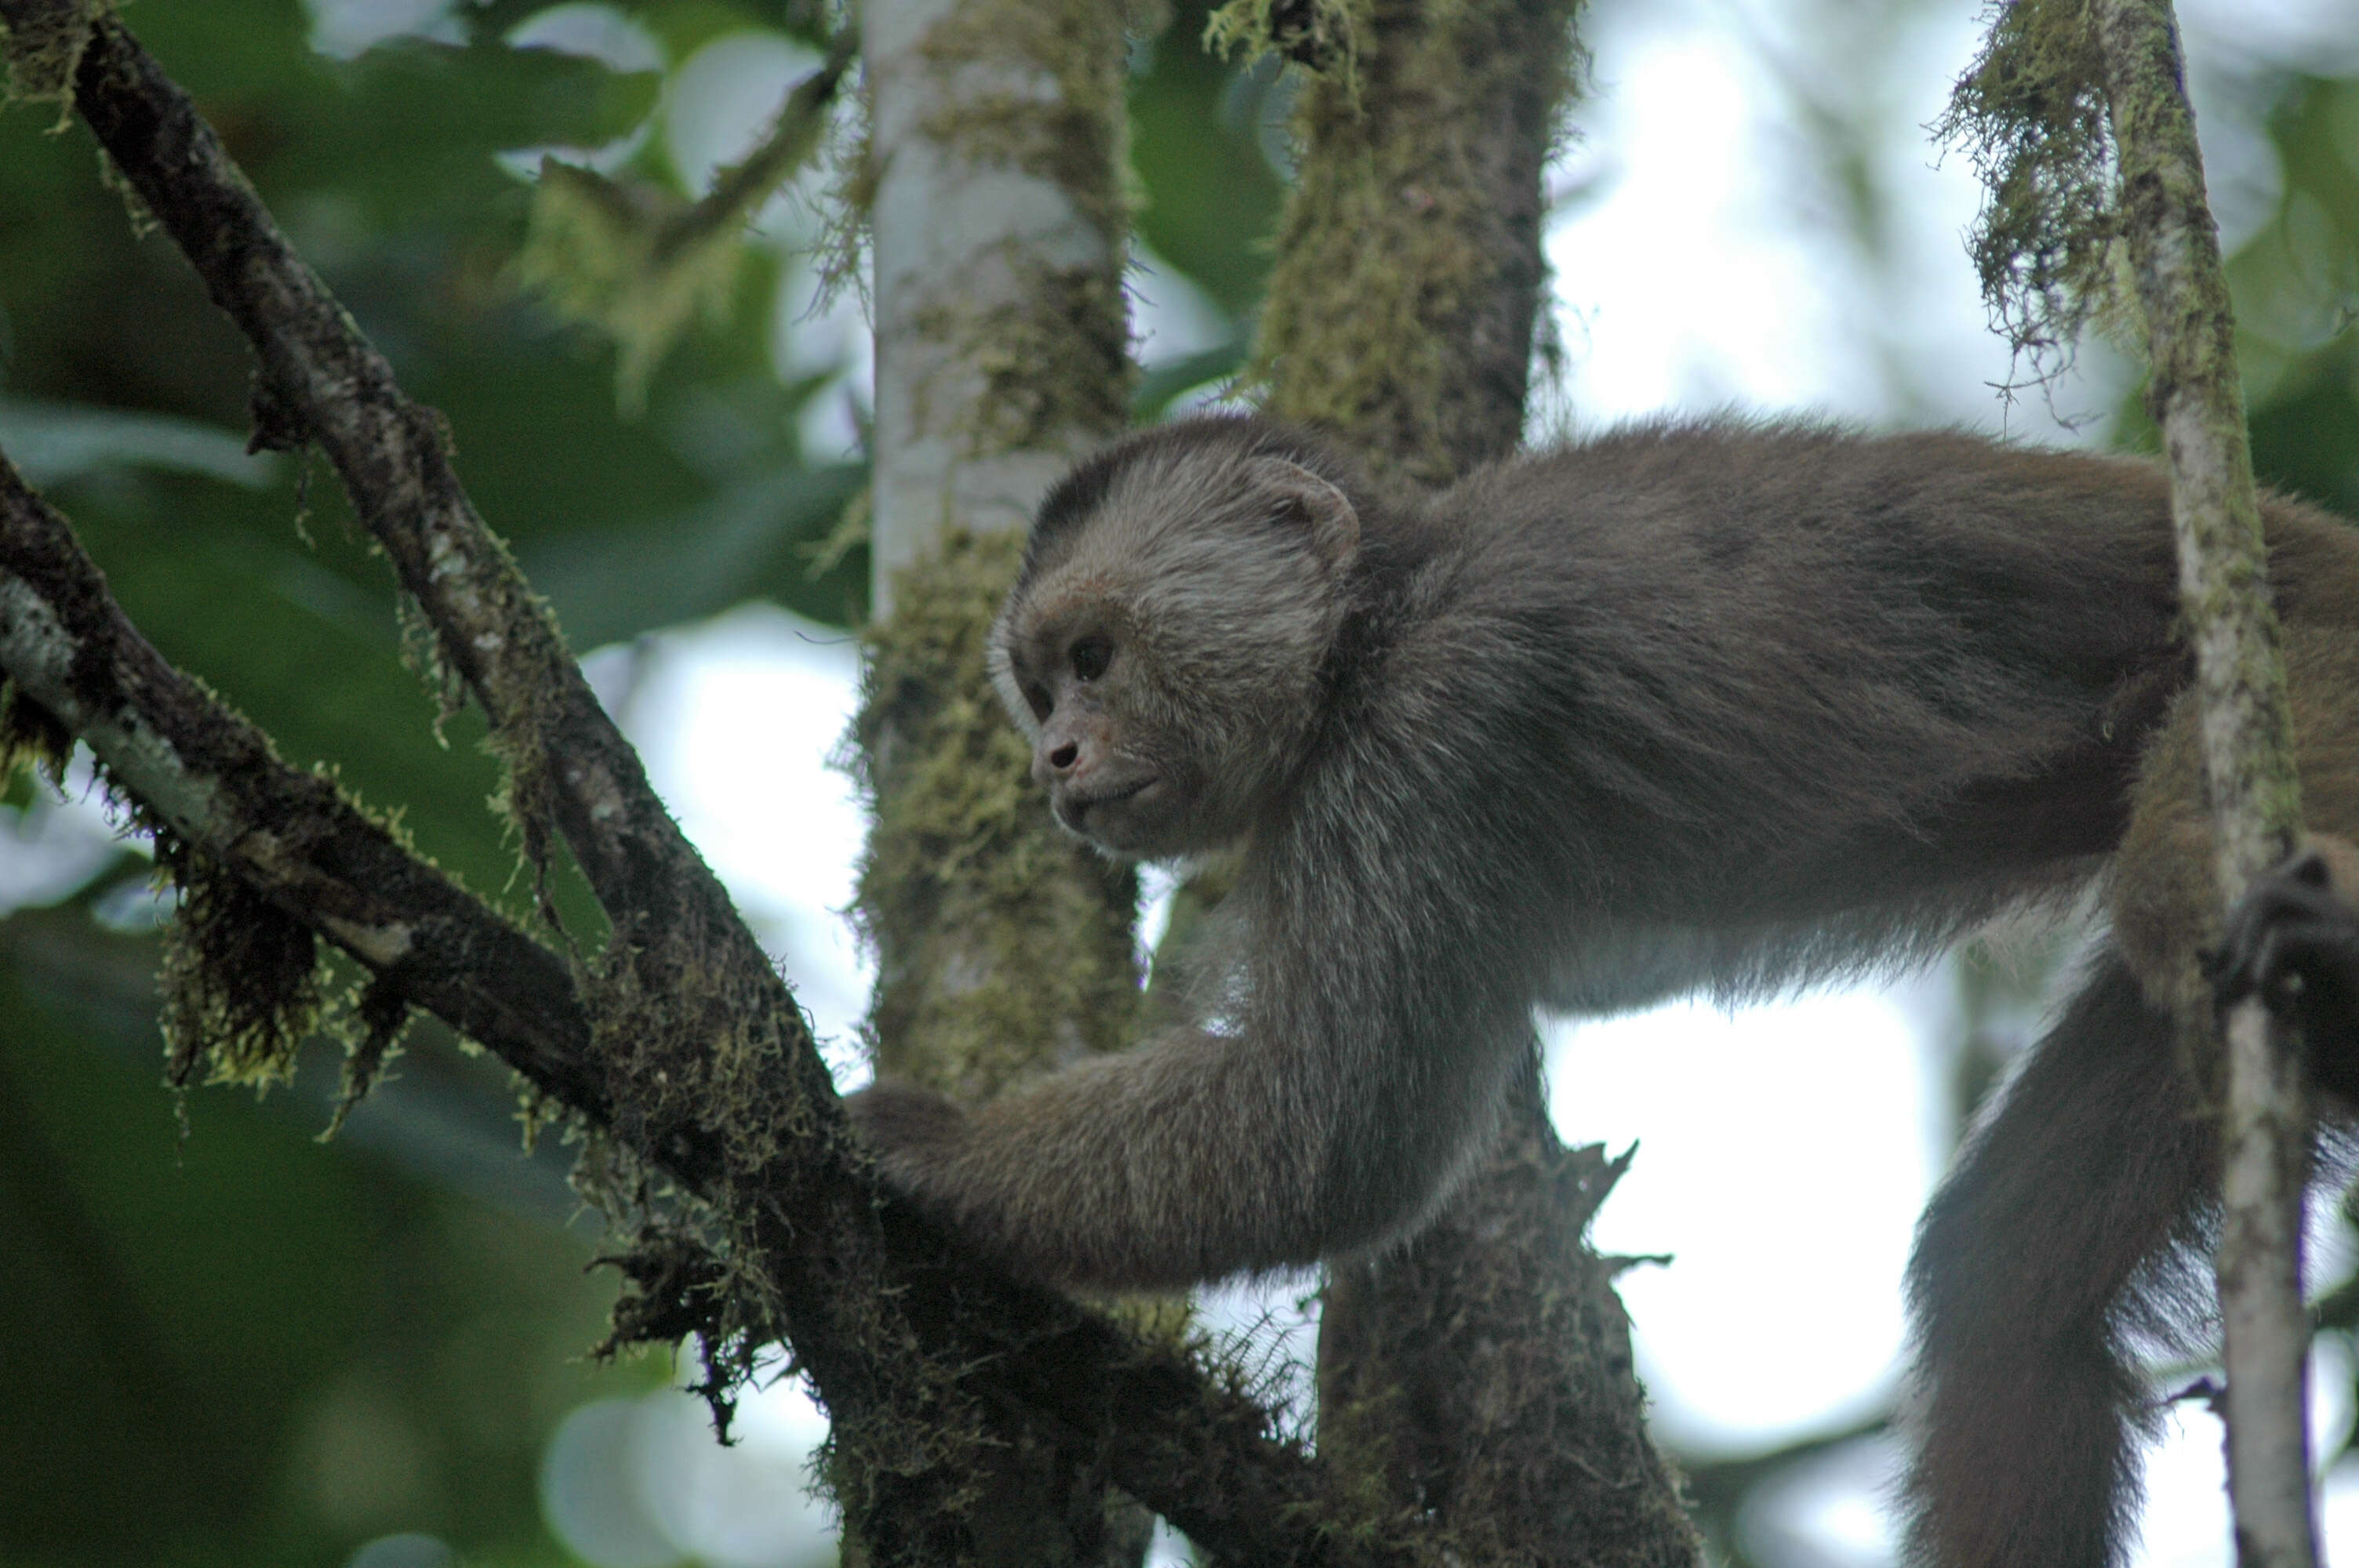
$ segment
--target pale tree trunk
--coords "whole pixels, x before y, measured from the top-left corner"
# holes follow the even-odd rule
[[[880,1069],[973,1100],[1020,1076],[1125,1044],[1136,1015],[1135,880],[1058,834],[1027,776],[1027,750],[989,692],[983,647],[1033,506],[1059,471],[1123,427],[1129,387],[1120,183],[1125,42],[1118,11],[1092,0],[872,0],[864,10],[864,52],[871,97],[870,202],[876,373],[873,530],[875,623],[857,742],[875,811],[856,913],[880,964],[871,1023]],[[1024,1426],[987,1463],[970,1520],[975,1562],[998,1564],[1137,1562],[1152,1519],[1135,1504],[1105,1500],[1103,1477],[1087,1457]]]
[[[2289,712],[2250,460],[2230,299],[2210,211],[2170,0],[2097,0],[2092,8],[2120,170],[2123,230],[2147,329],[2151,375],[2147,404],[2163,439],[2180,563],[2181,594],[2196,656],[2206,778],[2213,815],[2219,889],[2232,905],[2255,874],[2290,852],[2299,823]],[[2297,1044],[2256,997],[2235,1007],[2226,1022],[2222,1227],[2217,1267],[2224,1340],[2229,1474],[2239,1562],[2247,1568],[2306,1568],[2316,1562],[2304,1392],[2308,1324],[2300,1298],[2300,1222],[2310,1131]]]
[[[1298,112],[1303,156],[1285,221],[1256,357],[1272,413],[1341,435],[1387,483],[1440,484],[1517,445],[1543,287],[1541,174],[1556,114],[1577,65],[1573,0],[1473,0],[1450,5],[1377,0],[1333,35]],[[1397,1505],[1431,1510],[1473,1550],[1539,1564],[1689,1564],[1700,1547],[1668,1467],[1649,1440],[1612,1265],[1587,1249],[1581,1233],[1621,1171],[1596,1150],[1563,1149],[1547,1117],[1535,1065],[1519,1081],[1499,1147],[1432,1227],[1400,1253],[1334,1269],[1325,1295],[1319,1371],[1322,1454],[1375,1473]]]

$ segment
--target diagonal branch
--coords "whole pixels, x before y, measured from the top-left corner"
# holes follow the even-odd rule
[[[168,663],[127,620],[63,519],[26,485],[14,467],[0,456],[0,665],[9,684],[88,741],[109,773],[184,839],[208,851],[253,889],[340,946],[408,998],[486,1045],[537,1087],[595,1119],[609,1114],[607,1094],[588,1055],[590,1029],[563,960],[405,849],[323,776],[284,764],[263,734]]]
[[[508,760],[535,798],[520,801],[529,836],[534,807],[548,808],[611,915],[666,921],[688,901],[726,901],[648,786],[636,754],[598,706],[547,613],[473,508],[452,470],[440,416],[407,398],[386,361],[293,248],[189,98],[110,14],[100,16],[75,71],[76,107],[126,180],[194,265],[212,298],[246,337],[259,361],[256,444],[290,447],[315,440],[339,471],[362,523],[388,553],[402,583],[437,633],[440,655],[511,749]],[[28,0],[5,0],[0,19],[13,20]]]

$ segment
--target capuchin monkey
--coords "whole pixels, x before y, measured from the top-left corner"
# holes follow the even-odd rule
[[[1188,1024],[973,1108],[889,1081],[850,1102],[890,1183],[1027,1275],[1090,1289],[1158,1289],[1382,1249],[1415,1234],[1485,1151],[1527,1050],[1534,1009],[1594,1018],[1696,992],[1732,1003],[1921,961],[2000,914],[2060,912],[2093,885],[2111,906],[2110,934],[2050,1031],[1977,1131],[1925,1218],[1909,1278],[1919,1358],[1912,1552],[1944,1568],[2097,1568],[2119,1560],[2139,1484],[2136,1441],[2157,1419],[2141,1351],[2202,1323],[2204,1292],[2187,1269],[2216,1204],[2215,1121],[2181,1049],[2213,1016],[2202,958],[2222,938],[2164,478],[2151,464],[1938,433],[1872,437],[1807,422],[1659,421],[1485,468],[1438,495],[1389,495],[1315,439],[1256,417],[1209,416],[1136,434],[1081,465],[1046,497],[993,643],[997,681],[1060,822],[1117,859],[1171,860],[1236,850],[1237,883],[1217,911]],[[2276,605],[2284,622],[2306,811],[2322,833],[2359,837],[2359,535],[2312,507],[2264,498]],[[2321,861],[2280,876],[2244,919],[2223,983],[2319,1000],[2334,973],[2359,997],[2359,947]],[[2318,1071],[2335,1117],[2359,1094],[2348,1015]]]

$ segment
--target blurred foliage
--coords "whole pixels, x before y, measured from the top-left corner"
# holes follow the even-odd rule
[[[336,1063],[315,1046],[294,1088],[269,1097],[161,1091],[146,862],[125,851],[62,902],[0,913],[0,1563],[17,1568],[125,1563],[340,1563],[374,1537],[422,1531],[478,1564],[572,1562],[541,1520],[535,1470],[556,1422],[587,1398],[649,1388],[664,1367],[585,1368],[612,1287],[583,1270],[595,1238],[571,1229],[564,1150],[520,1153],[506,1076],[421,1022],[386,1087],[321,1149]],[[516,264],[540,152],[590,161],[622,191],[669,208],[688,201],[664,99],[666,78],[713,44],[821,40],[819,7],[800,0],[678,0],[560,9],[636,27],[650,70],[503,41],[521,24],[554,21],[544,1],[373,7],[412,29],[340,59],[313,47],[371,14],[370,0],[210,0],[137,6],[129,22],[201,106],[290,234],[419,397],[447,415],[469,490],[584,651],[767,599],[838,625],[864,612],[865,548],[821,552],[865,481],[858,452],[806,448],[852,395],[851,367],[796,315],[810,295],[791,235],[750,239],[714,319],[690,325],[651,370],[641,408],[618,409],[615,347],[524,291]],[[437,699],[404,665],[395,594],[323,462],[245,455],[249,356],[165,239],[141,236],[85,133],[38,106],[0,113],[0,445],[67,513],[139,626],[267,730],[292,762],[327,763],[474,890],[524,912],[514,849],[484,804],[497,782],[473,712],[437,722]],[[1225,341],[1149,374],[1147,410],[1232,369],[1267,258],[1254,245],[1277,209],[1272,85],[1202,58],[1201,2],[1136,58],[1140,222],[1150,243],[1227,317]],[[595,941],[596,914],[575,884],[560,891],[577,937]],[[0,829],[32,798],[20,781],[0,806]],[[31,853],[0,831],[0,859]]]
[[[2267,126],[2282,170],[2282,189],[2270,218],[2226,261],[2237,317],[2239,362],[2245,384],[2255,471],[2259,481],[2359,518],[2359,81],[2295,75],[2277,82]],[[2120,441],[2136,450],[2158,450],[2159,438],[2136,392],[2122,408]]]

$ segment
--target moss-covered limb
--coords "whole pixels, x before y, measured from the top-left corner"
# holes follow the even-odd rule
[[[1419,483],[1441,483],[1475,461],[1512,450],[1520,438],[1537,315],[1546,272],[1541,248],[1541,170],[1579,59],[1573,31],[1578,0],[1364,0],[1324,25],[1350,40],[1349,61],[1306,84],[1296,121],[1304,153],[1284,219],[1251,373],[1266,384],[1269,411],[1343,435],[1382,474]]]
[[[647,785],[636,758],[599,708],[545,611],[470,503],[451,465],[440,417],[404,396],[386,362],[287,241],[190,101],[112,16],[99,18],[76,70],[76,107],[118,168],[254,347],[272,415],[262,438],[315,440],[335,463],[358,515],[384,547],[437,634],[437,654],[483,706],[509,762],[528,847],[553,816],[610,913],[643,914],[661,925],[683,896],[720,898],[718,884],[680,875],[693,857]],[[13,18],[27,0],[0,0],[0,18]]]
[[[1131,374],[1121,274],[1127,214],[1121,169],[1125,129],[1123,11],[1096,0],[898,0],[869,8],[862,41],[873,114],[863,180],[874,258],[873,308],[877,351],[873,601],[881,619],[890,612],[897,573],[930,551],[944,527],[985,531],[1020,528],[1033,502],[1076,455],[1124,427]]]
[[[12,738],[82,736],[143,812],[282,914],[344,948],[384,982],[488,1048],[601,1137],[617,1122],[608,1072],[591,1054],[591,1022],[563,960],[418,860],[325,779],[278,762],[262,734],[167,663],[125,619],[65,523],[0,460],[0,657]],[[1059,1298],[1000,1280],[875,1189],[841,1148],[771,1151],[750,1235],[786,1331],[833,1411],[910,1443],[897,1415],[952,1400],[1011,1411],[1098,1444],[1112,1477],[1208,1545],[1243,1561],[1376,1565],[1429,1561],[1397,1539],[1386,1550],[1353,1551],[1324,1539],[1321,1466],[1273,1434],[1272,1418],[1244,1391]],[[641,1324],[679,1333],[707,1326],[724,1273],[710,1253],[693,1246],[651,1249],[625,1260],[646,1286]],[[690,1122],[643,1152],[647,1165],[699,1195],[735,1160],[719,1130]],[[880,1510],[908,1499],[940,1449],[938,1441],[902,1449],[907,1476],[883,1476],[870,1495]],[[897,1377],[920,1381],[918,1397],[893,1397]],[[876,1302],[898,1303],[897,1316],[880,1325]]]
[[[2119,203],[2127,258],[2146,319],[2150,360],[2147,405],[2162,436],[2180,546],[2182,599],[2195,646],[2203,711],[2208,783],[2220,833],[2222,888],[2234,899],[2252,875],[2288,853],[2300,822],[2283,661],[2266,581],[2267,566],[2234,351],[2233,314],[2168,0],[2095,0],[2091,11],[2100,42],[2122,180]]]
[[[2162,434],[2180,564],[2181,599],[2195,650],[2207,781],[2223,889],[2233,901],[2254,874],[2291,850],[2299,818],[2284,665],[2272,611],[2234,344],[2233,319],[2169,0],[2090,0],[2120,170],[2122,230],[2149,340],[2148,409]],[[2227,1083],[2223,1111],[2223,1217],[2217,1261],[2223,1331],[2230,1486],[2240,1562],[2248,1568],[2309,1568],[2317,1561],[2303,1380],[2310,1326],[2299,1298],[2301,1205],[2310,1134],[2298,1051],[2256,999],[2236,1008],[2227,1022]]]
[[[589,1029],[563,961],[414,855],[324,777],[281,763],[265,736],[165,661],[125,619],[62,520],[0,458],[0,663],[16,705],[28,701],[88,741],[112,778],[190,853],[235,878],[277,912],[334,943],[401,992],[491,1048],[539,1088],[593,1117],[606,1113],[604,1086],[585,1057]]]

